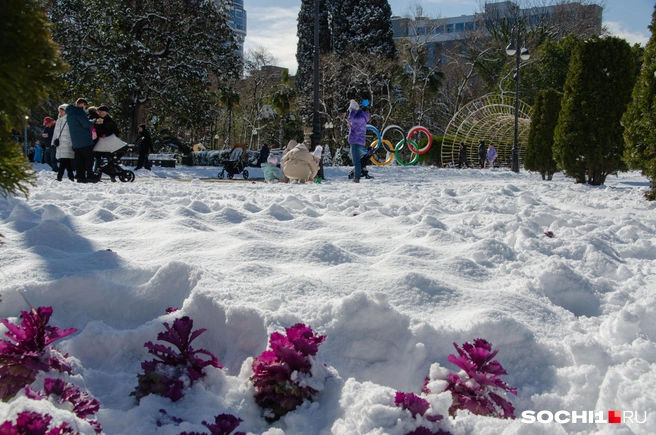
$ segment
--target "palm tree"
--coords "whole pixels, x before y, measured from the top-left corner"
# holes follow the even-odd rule
[[[227,86],[221,89],[219,95],[219,101],[221,105],[226,107],[228,118],[228,125],[226,139],[226,144],[231,145],[232,114],[234,107],[239,105],[240,97],[238,93],[234,91],[233,87]]]
[[[270,98],[271,105],[279,111],[279,120],[280,124],[279,129],[279,146],[283,148],[284,132],[284,123],[287,118],[287,114],[290,110],[292,101],[296,98],[296,91],[295,87],[289,85],[289,77],[288,72],[286,69],[282,75],[281,83],[277,87],[277,88]]]

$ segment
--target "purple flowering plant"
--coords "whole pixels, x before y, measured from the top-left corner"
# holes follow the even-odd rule
[[[409,411],[413,418],[418,415],[427,417],[425,418],[432,422],[437,422],[442,420],[443,416],[439,414],[435,415],[425,415],[430,407],[430,405],[428,401],[412,393],[405,393],[397,391],[395,397],[395,405]],[[451,435],[449,432],[439,429],[435,432],[423,426],[421,426],[406,435]]]
[[[66,423],[62,423],[60,426],[49,428],[52,418],[49,414],[43,415],[37,412],[29,411],[23,411],[18,414],[14,424],[9,420],[5,421],[0,427],[0,435],[79,435],[79,432],[74,432],[72,428]]]
[[[143,374],[138,374],[138,385],[132,394],[139,400],[150,394],[158,394],[169,398],[174,402],[183,397],[183,389],[185,385],[185,379],[190,384],[204,377],[203,369],[208,366],[223,368],[216,357],[209,351],[202,349],[195,350],[190,344],[207,329],[202,328],[192,332],[194,321],[187,316],[179,318],[175,319],[172,326],[165,322],[163,323],[167,331],[158,333],[157,339],[174,345],[178,351],[170,347],[160,344],[154,344],[149,341],[144,344],[150,354],[155,355],[155,359],[142,362]],[[204,355],[210,359],[200,357],[200,355]]]
[[[61,330],[48,324],[53,311],[51,307],[39,307],[39,308],[21,312],[22,321],[20,325],[13,324],[6,319],[0,320],[8,330],[5,334],[11,340],[0,340],[0,399],[6,401],[10,399],[24,387],[34,382],[38,373],[42,371],[49,372],[51,369],[71,374],[71,366],[65,361],[66,355],[61,355],[54,347],[46,348],[53,342],[76,332],[75,328]]]
[[[246,435],[246,432],[233,432],[243,420],[230,414],[222,414],[215,416],[215,423],[208,423],[204,421],[201,423],[209,429],[211,435]],[[183,432],[179,435],[207,435],[196,432]]]
[[[273,422],[302,404],[304,400],[312,400],[317,391],[309,386],[300,384],[293,375],[293,373],[311,375],[312,362],[310,358],[316,356],[320,344],[325,340],[325,336],[316,335],[309,326],[300,323],[286,329],[286,335],[276,332],[272,333],[270,339],[270,350],[265,351],[253,361],[253,368],[254,374],[250,379],[255,388],[255,399],[257,404],[265,410],[265,417],[269,422]]]
[[[504,398],[504,390],[517,396],[517,390],[500,379],[500,375],[508,374],[498,361],[492,359],[497,355],[498,350],[492,351],[492,345],[484,339],[476,338],[473,344],[465,342],[461,349],[457,344],[453,343],[458,353],[458,356],[452,354],[448,356],[447,360],[461,368],[467,375],[462,377],[452,373],[447,375],[447,391],[452,391],[453,403],[449,410],[449,414],[454,417],[458,409],[466,409],[474,414],[504,418],[514,419],[514,408],[510,402]]]
[[[34,400],[42,400],[52,396],[57,396],[59,404],[69,402],[72,406],[72,411],[78,418],[85,419],[90,415],[92,416],[97,413],[100,407],[100,402],[94,398],[87,392],[83,392],[77,387],[60,379],[52,378],[46,378],[44,381],[44,389],[42,393],[34,390],[27,385],[24,389],[26,396]],[[97,434],[102,433],[102,428],[97,419],[95,420],[87,420]]]

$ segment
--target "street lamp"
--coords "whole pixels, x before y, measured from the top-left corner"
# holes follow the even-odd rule
[[[23,133],[24,141],[24,155],[27,159],[28,156],[28,152],[27,135],[27,125],[29,117],[29,116],[26,115],[25,117],[24,130],[24,135]]]
[[[515,56],[516,60],[515,75],[515,97],[514,120],[514,139],[512,151],[512,164],[511,168],[513,172],[519,173],[519,152],[518,135],[519,103],[519,92],[520,70],[520,60],[527,60],[531,57],[528,49],[524,47],[520,50],[516,49],[521,45],[521,32],[519,28],[517,28],[517,37],[516,41],[517,45],[515,46],[512,40],[506,49],[506,53],[510,56]]]
[[[314,33],[313,82],[313,116],[311,142],[311,150],[313,151],[321,142],[321,121],[319,111],[319,61],[320,39],[320,0],[314,0]],[[319,177],[324,179],[322,159],[321,158],[318,176]]]

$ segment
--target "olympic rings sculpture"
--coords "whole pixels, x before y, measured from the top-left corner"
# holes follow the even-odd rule
[[[367,125],[366,130],[372,132],[377,138],[369,146],[373,153],[371,157],[372,163],[379,166],[385,166],[391,163],[395,159],[398,164],[405,166],[415,165],[419,159],[419,155],[427,153],[430,149],[433,141],[432,136],[429,130],[422,126],[416,126],[410,129],[407,136],[402,128],[396,125],[387,126],[381,133],[377,128],[371,125]],[[422,133],[427,136],[427,144],[422,148],[418,148],[417,142],[411,138],[417,133]],[[405,163],[400,156],[400,152],[407,146],[413,157]],[[392,141],[385,139],[385,136],[393,133],[400,134],[401,138],[393,147]],[[379,160],[375,153],[379,150],[382,145],[387,155],[386,160]]]

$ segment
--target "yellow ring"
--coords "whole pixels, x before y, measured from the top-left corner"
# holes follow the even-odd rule
[[[395,157],[395,153],[390,153],[389,152],[390,156],[385,162],[380,162],[375,158],[375,154],[370,157],[370,159],[375,165],[380,166],[385,166],[389,164],[393,161]],[[371,149],[375,148],[378,144],[378,139],[371,144]],[[391,149],[392,145],[388,140],[383,140],[383,144],[384,144],[388,145]]]

